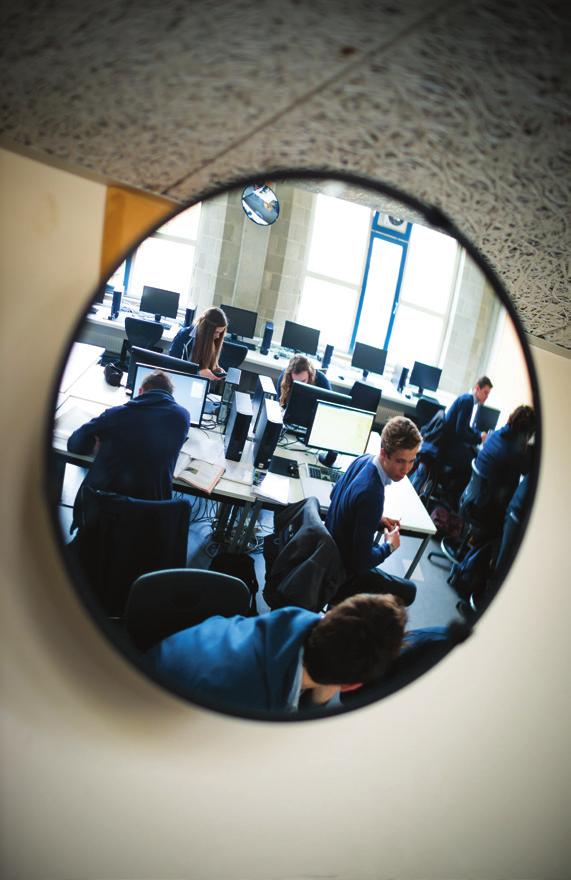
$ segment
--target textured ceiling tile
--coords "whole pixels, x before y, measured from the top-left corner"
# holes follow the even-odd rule
[[[169,193],[183,198],[205,183],[240,170],[250,173],[265,167],[299,165],[350,169],[370,174],[441,206],[472,240],[502,277],[528,332],[571,348],[569,277],[568,273],[570,162],[569,139],[570,100],[566,26],[562,4],[529,2],[469,3],[444,12],[399,43],[276,122],[271,132],[258,134],[254,141]]]
[[[0,128],[5,137],[138,187],[160,193],[209,157],[229,148],[236,139],[243,139],[266,118],[287,107],[330,78],[354,64],[370,47],[388,42],[433,6],[419,0],[371,0],[294,2],[290,0],[203,0],[199,2],[103,0],[87,3],[22,1],[4,13],[1,27],[5,46]]]

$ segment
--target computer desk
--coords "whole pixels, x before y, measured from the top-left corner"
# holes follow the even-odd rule
[[[220,503],[219,524],[214,537],[228,542],[230,551],[245,551],[253,535],[258,516],[262,508],[278,510],[286,504],[296,503],[304,498],[299,478],[283,477],[276,481],[285,494],[278,496],[268,495],[263,484],[257,489],[250,483],[229,479],[232,470],[250,471],[254,477],[252,439],[247,442],[239,465],[224,458],[223,437],[219,430],[205,430],[201,428],[191,428],[187,440],[181,450],[175,471],[173,490],[206,498]],[[66,398],[57,410],[52,446],[53,456],[52,490],[55,502],[59,502],[67,462],[88,468],[93,458],[70,453],[67,449],[67,440],[73,430],[108,407],[124,404],[130,399],[124,386],[110,386],[105,381],[102,366],[93,364],[61,393]],[[420,538],[421,543],[406,573],[407,578],[411,576],[436,528],[408,478],[389,485],[385,493],[385,515],[401,520],[401,534]],[[211,494],[205,494],[176,477],[192,458],[202,458],[228,467],[228,474],[219,481]],[[315,453],[296,443],[290,447],[278,446],[276,456],[290,458],[297,462],[315,462]],[[381,440],[377,433],[372,432],[367,451],[378,455]],[[339,462],[346,467],[352,458],[340,455]]]

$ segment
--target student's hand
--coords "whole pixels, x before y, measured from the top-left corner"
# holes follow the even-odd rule
[[[221,377],[214,374],[208,367],[203,369],[199,370],[199,375],[208,379],[212,381],[218,381]]]
[[[384,537],[385,541],[391,545],[391,552],[393,552],[400,547],[400,534],[399,527],[395,525],[395,528],[390,531],[386,527],[384,530]]]
[[[481,435],[481,443],[483,443],[486,441],[488,434],[488,432],[482,432]]]
[[[380,521],[380,527],[386,527],[389,531],[394,529],[395,527],[400,526],[400,519],[394,519],[389,517],[383,516]]]

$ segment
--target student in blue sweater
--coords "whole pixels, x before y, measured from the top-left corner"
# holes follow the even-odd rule
[[[383,515],[385,487],[389,482],[402,480],[412,469],[421,441],[421,436],[417,428],[411,420],[400,416],[389,419],[381,435],[381,448],[378,456],[366,454],[355,459],[333,488],[326,524],[338,547],[345,567],[350,576],[356,576],[379,565],[400,546],[399,523]],[[380,572],[388,592],[397,595],[408,605],[414,601],[417,587],[409,580]],[[336,595],[336,601],[351,593],[351,578],[343,588],[343,595]],[[374,544],[375,534],[379,529],[384,529],[384,541]]]
[[[209,704],[223,711],[296,713],[300,708],[326,704],[340,693],[358,689],[363,683],[380,679],[401,650],[406,618],[406,611],[393,596],[361,594],[350,597],[323,615],[295,607],[288,607],[255,617],[211,617],[201,623],[170,636],[151,649],[146,656],[152,669],[166,685],[174,687],[190,699]]]
[[[287,367],[280,375],[277,382],[277,393],[279,402],[282,408],[286,408],[294,382],[297,381],[318,386],[331,391],[331,385],[325,374],[321,371],[316,369],[308,358],[302,355],[295,355],[290,360]]]

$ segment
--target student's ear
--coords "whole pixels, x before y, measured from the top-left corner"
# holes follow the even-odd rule
[[[348,692],[353,691],[363,686],[363,682],[358,682],[356,683],[348,684],[344,684],[340,685],[339,692]]]

